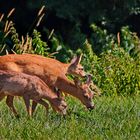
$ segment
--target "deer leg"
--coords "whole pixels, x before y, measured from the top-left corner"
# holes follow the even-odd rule
[[[9,96],[8,94],[6,101],[6,103],[10,109],[14,114],[16,117],[19,117],[19,115],[16,110],[13,104],[13,102],[14,96]]]
[[[30,116],[31,118],[32,114],[30,103],[30,98],[27,96],[23,96],[24,101],[26,106],[26,110],[27,110],[29,116]]]
[[[48,111],[49,107],[48,102],[47,104],[44,100],[40,99],[41,100],[35,100],[35,102],[40,104],[44,106],[46,108],[46,112],[48,115]]]
[[[36,108],[37,104],[37,102],[33,101],[32,102],[32,116]]]

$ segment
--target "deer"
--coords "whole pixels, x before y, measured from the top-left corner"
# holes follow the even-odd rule
[[[42,56],[30,54],[8,54],[10,55],[5,55],[0,57],[0,68],[1,70],[5,70],[21,72],[31,75],[35,75],[37,76],[45,82],[49,87],[49,88],[55,92],[55,88],[57,88],[61,91],[70,95],[80,100],[83,105],[89,110],[94,109],[94,104],[92,103],[93,93],[88,89],[90,89],[90,85],[89,83],[84,86],[79,86],[75,85],[75,83],[67,78],[66,74],[69,73],[76,73],[78,75],[85,75],[78,71],[83,71],[83,69],[82,69],[75,71],[70,68],[76,62],[77,66],[79,62],[76,60],[73,62],[69,64],[64,64],[57,60],[51,58],[47,58]]]
[[[67,104],[66,103],[62,97],[52,91],[39,77],[35,76],[28,75],[28,74],[11,71],[6,71],[0,70],[0,101],[6,96],[7,96],[6,103],[15,116],[19,116],[15,108],[14,109],[13,100],[14,96],[19,96],[23,97],[27,111],[29,116],[32,116],[33,114],[30,104],[30,100],[32,100],[36,103],[38,103],[42,105],[46,108],[46,112],[48,112],[49,107],[48,103],[43,100],[43,99],[47,100],[55,111],[63,115],[66,115]]]

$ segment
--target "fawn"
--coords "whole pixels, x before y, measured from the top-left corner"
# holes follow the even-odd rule
[[[64,115],[66,114],[66,110],[67,106],[66,102],[58,95],[51,90],[41,79],[36,76],[32,76],[27,74],[16,72],[8,71],[4,71],[0,70],[0,100],[2,100],[6,95],[7,97],[6,102],[8,106],[14,114],[16,117],[18,114],[16,110],[13,105],[13,97],[16,96],[22,96],[24,100],[28,114],[32,117],[33,113],[30,106],[30,99],[37,103],[41,104],[42,105],[46,108],[46,111],[48,111],[48,103],[47,103],[42,99],[44,99],[48,100],[52,107],[52,108],[58,112],[59,112]],[[32,109],[34,110],[33,107]]]

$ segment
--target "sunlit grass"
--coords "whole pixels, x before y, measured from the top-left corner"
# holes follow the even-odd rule
[[[135,96],[133,97],[101,97],[95,99],[96,108],[91,112],[86,111],[80,103],[76,100],[71,99],[67,99],[69,107],[68,114],[65,118],[55,113],[50,109],[48,116],[46,116],[45,110],[42,106],[38,106],[37,110],[33,118],[29,118],[26,113],[24,103],[20,100],[16,100],[15,104],[18,111],[21,117],[18,119],[14,117],[5,104],[4,100],[0,104],[0,139],[12,139],[17,140],[21,139],[48,140],[89,140],[96,139],[94,140],[110,139],[110,140],[114,139],[119,140],[119,139],[123,140],[128,139],[135,140],[140,138],[140,97]]]

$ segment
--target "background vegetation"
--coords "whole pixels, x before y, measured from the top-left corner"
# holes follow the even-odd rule
[[[46,120],[43,112],[38,109],[34,119],[30,120],[27,120],[24,109],[22,113],[22,119],[18,120],[12,117],[12,115],[7,116],[7,112],[4,102],[0,103],[1,116],[0,121],[2,125],[2,129],[0,131],[0,139],[11,138],[17,135],[19,139],[35,139],[48,137],[48,139],[71,139],[129,139],[139,139],[139,133],[140,126],[139,117],[139,108],[140,104],[139,100],[140,88],[140,41],[139,37],[140,33],[140,0],[115,0],[106,2],[105,0],[91,1],[92,0],[68,1],[66,2],[62,0],[58,1],[53,0],[33,2],[29,0],[28,1],[4,2],[1,4],[4,8],[0,8],[0,54],[3,55],[7,53],[32,53],[55,58],[63,62],[69,62],[72,57],[77,54],[83,53],[82,64],[84,67],[86,72],[91,73],[93,81],[101,90],[102,97],[94,99],[97,106],[93,113],[85,112],[79,103],[70,98],[67,99],[70,106],[70,115],[65,119],[51,112]],[[17,102],[17,107],[21,106]],[[73,131],[73,130],[76,126],[78,128]],[[58,129],[55,127],[59,124]],[[8,121],[12,119],[11,123]],[[40,9],[43,4],[44,6]]]

